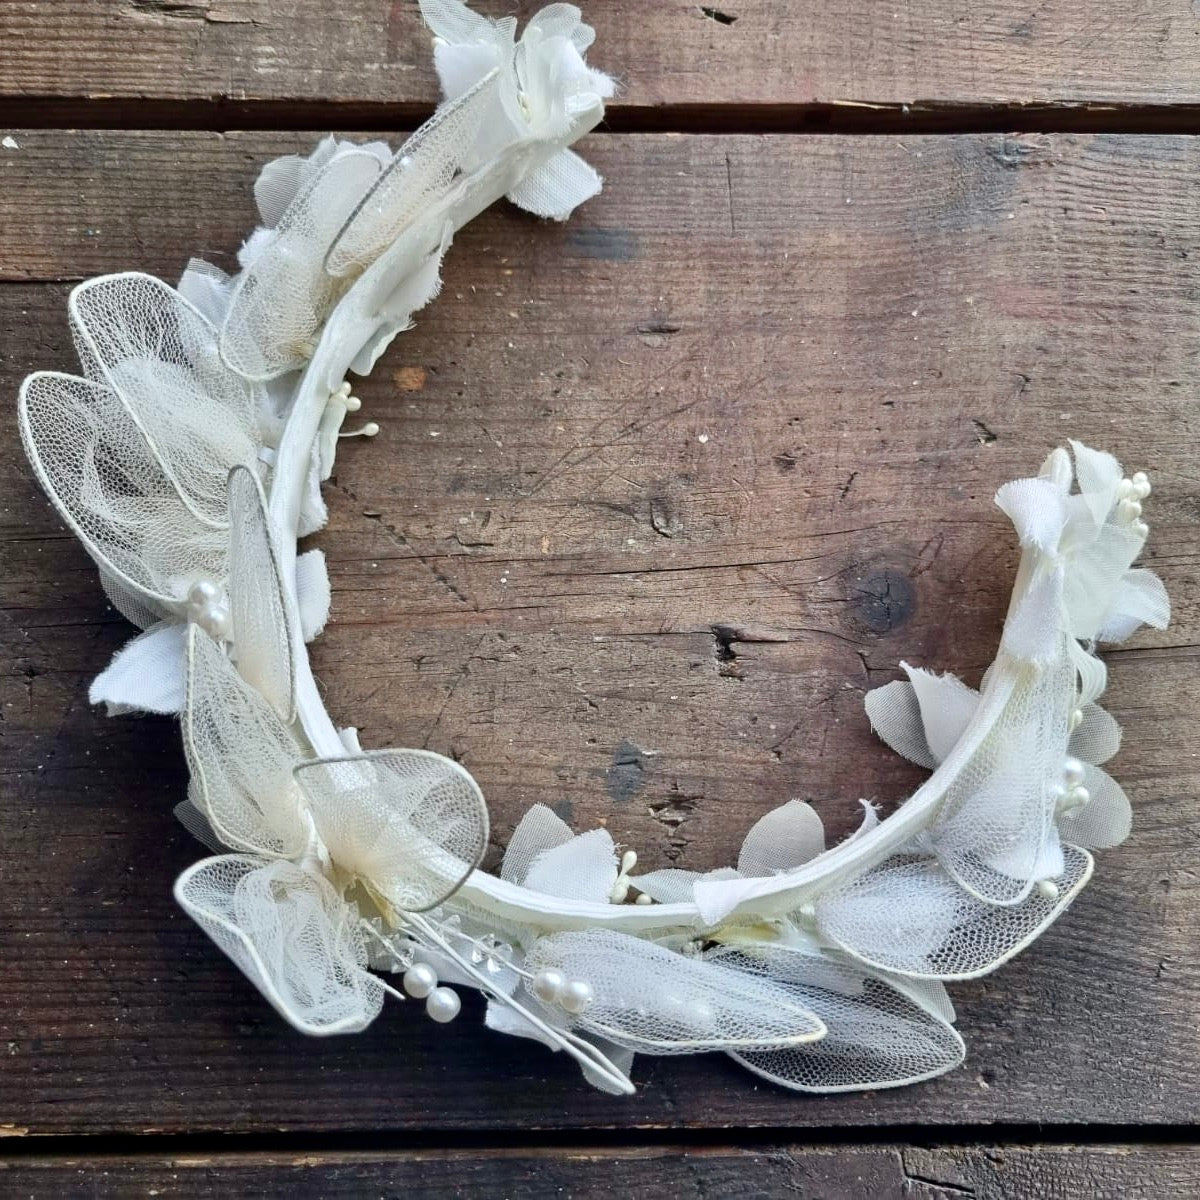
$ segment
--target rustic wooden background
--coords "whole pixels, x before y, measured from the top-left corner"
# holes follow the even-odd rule
[[[1112,654],[1109,705],[1127,732],[1115,770],[1135,801],[1136,827],[1060,925],[998,976],[953,989],[970,1057],[957,1073],[914,1089],[816,1100],[772,1089],[722,1059],[638,1060],[635,1099],[605,1098],[541,1048],[486,1033],[476,1004],[444,1032],[397,1006],[356,1039],[301,1041],[172,904],[170,882],[199,852],[170,814],[185,785],[176,729],[167,720],[107,720],[87,706],[86,686],[131,632],[105,604],[90,564],[34,485],[11,418],[0,439],[0,1194],[295,1194],[1101,1196],[1196,1194],[1200,1098],[1199,880],[1200,411],[1200,7],[1189,0],[718,0],[590,0],[597,61],[624,81],[607,123],[581,148],[606,176],[605,192],[560,228],[498,206],[462,233],[448,258],[444,293],[359,390],[381,436],[344,446],[329,496],[334,619],[314,655],[333,712],[362,724],[364,743],[426,746],[461,758],[481,782],[493,811],[494,859],[525,808],[542,800],[582,830],[601,822],[648,863],[703,868],[728,862],[756,816],[794,796],[813,801],[835,836],[851,828],[860,795],[895,803],[918,777],[869,735],[861,698],[904,658],[976,679],[993,654],[1016,555],[991,493],[1073,435],[1154,476],[1149,558],[1173,594],[1174,622]],[[414,0],[21,0],[0,9],[0,384],[9,398],[32,368],[74,368],[63,303],[74,280],[129,267],[176,277],[192,253],[226,265],[253,221],[250,187],[260,163],[329,129],[402,132],[431,109],[436,93]],[[491,0],[493,14],[536,7]]]

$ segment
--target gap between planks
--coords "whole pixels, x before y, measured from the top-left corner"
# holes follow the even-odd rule
[[[0,1164],[20,1160],[91,1157],[138,1158],[188,1157],[200,1155],[324,1155],[387,1152],[469,1151],[487,1154],[546,1152],[719,1150],[711,1129],[656,1126],[587,1129],[515,1128],[499,1136],[494,1130],[396,1129],[375,1128],[358,1132],[297,1130],[274,1133],[200,1132],[170,1135],[150,1129],[137,1133],[34,1135],[18,1126],[0,1126]],[[1067,1147],[1200,1146],[1200,1126],[1182,1123],[1154,1125],[1083,1124],[1054,1127],[1039,1123],[997,1123],[989,1126],[896,1124],[807,1126],[803,1129],[805,1146],[879,1148],[910,1144],[927,1148],[1022,1147],[1049,1149]],[[765,1149],[794,1141],[798,1130],[787,1124],[736,1128],[736,1140],[724,1148],[740,1150]]]
[[[1200,103],[1148,104],[1048,102],[969,104],[914,100],[910,103],[833,100],[806,103],[754,104],[667,104],[655,106],[610,105],[600,130],[615,133],[746,134],[774,133],[894,135],[1014,133],[1151,134],[1200,134]],[[318,128],[391,131],[412,129],[432,114],[433,105],[413,102],[392,103],[271,100],[234,101],[218,98],[186,100],[101,97],[83,99],[48,96],[5,96],[4,103],[8,127],[38,129],[184,130],[219,132],[308,130]]]

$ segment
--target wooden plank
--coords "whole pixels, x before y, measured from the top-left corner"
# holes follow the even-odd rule
[[[597,0],[583,7],[599,33],[593,60],[623,80],[617,113],[637,114],[677,105],[721,120],[720,106],[750,106],[825,120],[854,120],[862,106],[915,119],[951,106],[1084,107],[1100,117],[1109,105],[1157,106],[1168,110],[1200,104],[1200,75],[1194,70],[1200,19],[1189,0],[999,0],[986,6],[917,0],[901,5],[829,0],[799,5],[792,0],[725,0],[707,7],[684,0]],[[304,0],[281,7],[264,0],[54,0],[26,0],[0,8],[0,95],[91,99],[112,118],[127,100],[199,101],[201,106],[175,110],[176,119],[210,120],[264,102],[283,118],[293,103],[350,105],[384,112],[429,105],[437,98],[426,34],[414,0],[358,0],[331,6],[323,0]],[[528,17],[541,3],[487,0],[482,11]]]
[[[1200,909],[1192,851],[1200,826],[1193,718],[1199,700],[1196,473],[1197,310],[1190,264],[1200,250],[1200,146],[1186,138],[712,138],[595,136],[584,148],[609,180],[604,194],[563,227],[497,209],[463,232],[448,259],[444,294],[359,391],[381,437],[345,446],[329,496],[334,617],[314,656],[333,714],[362,724],[367,745],[424,745],[460,756],[485,786],[498,850],[529,803],[551,803],[581,830],[603,822],[649,864],[726,864],[756,817],[794,795],[814,801],[835,837],[852,827],[860,794],[896,802],[919,777],[870,738],[861,691],[891,677],[900,658],[977,677],[993,652],[1016,554],[990,494],[1071,433],[1154,473],[1152,558],[1177,603],[1173,627],[1114,654],[1110,706],[1128,733],[1115,769],[1138,809],[1131,842],[1100,857],[1096,880],[1058,929],[998,976],[954,990],[971,1055],[964,1070],[919,1089],[813,1102],[759,1085],[722,1059],[642,1061],[632,1102],[599,1096],[543,1049],[483,1033],[476,1004],[445,1031],[396,1009],[360,1038],[307,1042],[288,1031],[170,902],[170,881],[198,852],[169,816],[184,781],[170,723],[106,720],[86,708],[86,684],[130,632],[103,604],[88,563],[34,489],[10,425],[3,447],[4,776],[0,777],[0,1124],[31,1130],[382,1129],[1021,1122],[1181,1122],[1197,1112],[1199,979],[1190,945]],[[0,194],[0,318],[7,392],[32,367],[70,367],[62,278],[133,265],[173,275],[197,249],[225,261],[247,229],[253,164],[304,139],[297,136],[19,133]]]
[[[753,1200],[792,1194],[803,1196],[870,1196],[874,1200],[940,1200],[964,1194],[980,1200],[1041,1200],[1045,1197],[1089,1196],[1099,1200],[1157,1200],[1161,1197],[1194,1195],[1200,1187],[1200,1155],[1192,1146],[1079,1146],[995,1145],[919,1148],[901,1145],[855,1146],[780,1144],[753,1149],[672,1147],[601,1149],[567,1147],[541,1151],[447,1150],[273,1154],[197,1154],[0,1159],[0,1178],[11,1195],[87,1194],[96,1198],[146,1193],[165,1198],[203,1196],[357,1197],[366,1194],[403,1194],[414,1199],[485,1195],[517,1200],[563,1194],[579,1199],[617,1194],[697,1197],[738,1195]]]

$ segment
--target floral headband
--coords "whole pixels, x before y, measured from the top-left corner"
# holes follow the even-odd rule
[[[480,788],[461,765],[426,750],[362,750],[355,729],[336,726],[324,707],[305,650],[329,619],[330,587],[323,552],[296,547],[326,522],[320,484],[332,471],[345,416],[360,409],[346,374],[364,374],[438,290],[440,263],[456,231],[501,196],[535,215],[560,221],[601,188],[600,176],[568,147],[600,121],[614,82],[585,63],[594,34],[571,4],[550,4],[516,38],[516,21],[482,19],[458,0],[421,0],[445,101],[401,149],[324,139],[310,155],[269,162],[254,187],[262,222],[242,247],[236,276],[193,259],[176,288],[135,272],[95,278],[74,289],[68,306],[83,375],[36,372],[20,390],[21,434],[40,483],[94,560],[110,602],[142,630],[95,681],[89,696],[115,714],[137,711],[179,714],[191,783],[177,815],[213,852],[178,878],[177,900],[294,1028],[313,1035],[359,1032],[376,1018],[387,996],[420,1000],[435,1023],[455,1018],[464,986],[485,994],[487,1027],[568,1052],[597,1088],[629,1094],[633,1056],[725,1051],[754,1073],[792,1090],[826,1092],[909,1084],[952,1070],[965,1056],[944,983],[986,975],[1029,944],[1064,911],[1092,874],[1092,850],[1117,845],[1130,830],[1130,801],[1100,766],[1116,751],[1121,733],[1097,702],[1107,677],[1094,645],[1168,622],[1168,599],[1156,575],[1131,567],[1147,537],[1145,475],[1125,477],[1115,458],[1076,443],[1052,453],[1036,476],[1001,486],[995,500],[1013,522],[1023,551],[999,650],[979,689],[916,667],[866,696],[867,717],[882,740],[932,774],[886,821],[867,803],[860,829],[828,849],[819,815],[797,800],[768,813],[748,832],[734,867],[702,873],[670,869],[639,874],[603,828],[576,835],[545,806],[534,806],[515,829],[498,876],[480,871],[489,822]]]

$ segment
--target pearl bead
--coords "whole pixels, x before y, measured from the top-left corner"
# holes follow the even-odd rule
[[[380,432],[380,427],[375,421],[370,421],[363,426],[362,435],[368,437],[375,437]]]
[[[437,976],[432,967],[424,963],[416,963],[405,972],[402,981],[404,989],[410,996],[420,1000],[430,995],[437,986]]]
[[[1059,895],[1059,887],[1051,880],[1045,879],[1037,882],[1037,889],[1040,895],[1044,898],[1051,901],[1056,900]]]
[[[188,595],[189,604],[197,610],[203,609],[219,600],[221,595],[220,589],[212,580],[202,579],[194,583],[189,590]]]
[[[1142,508],[1140,502],[1134,499],[1125,499],[1119,502],[1118,511],[1120,518],[1126,521],[1130,521],[1141,516]]]
[[[339,386],[334,394],[335,396],[348,397],[351,393],[352,388],[350,382],[344,380]]]
[[[1070,728],[1072,732],[1079,727],[1084,718],[1084,714],[1081,708],[1077,708],[1072,711],[1070,719]]]
[[[653,898],[649,895],[645,893],[641,893],[636,896],[635,903],[636,905],[645,906],[653,903]]]
[[[362,407],[362,403],[361,399],[353,395],[346,395],[344,402],[347,412],[354,413],[359,411]]]
[[[1145,538],[1149,532],[1149,525],[1144,521],[1139,519],[1132,522],[1130,527],[1135,534],[1139,537]]]
[[[231,630],[232,623],[229,610],[223,603],[211,604],[196,616],[197,623],[216,639],[227,638]]]
[[[1080,785],[1084,778],[1084,766],[1076,757],[1066,757],[1063,765],[1064,777],[1068,786],[1073,787]]]
[[[558,1000],[567,982],[562,972],[554,969],[544,969],[537,972],[532,979],[531,986],[534,995],[540,1000],[546,1003],[553,1003]]]
[[[559,1002],[562,1008],[570,1013],[579,1014],[589,1007],[594,997],[593,990],[587,982],[580,980],[573,980],[566,983],[559,998]]]
[[[1131,484],[1133,485],[1134,493],[1138,498],[1143,499],[1151,494],[1151,485],[1148,477],[1145,472],[1138,471],[1131,478]]]
[[[426,1001],[426,1011],[429,1017],[436,1022],[444,1024],[454,1020],[458,1015],[461,1009],[461,1001],[456,991],[449,987],[441,986],[431,992]]]

